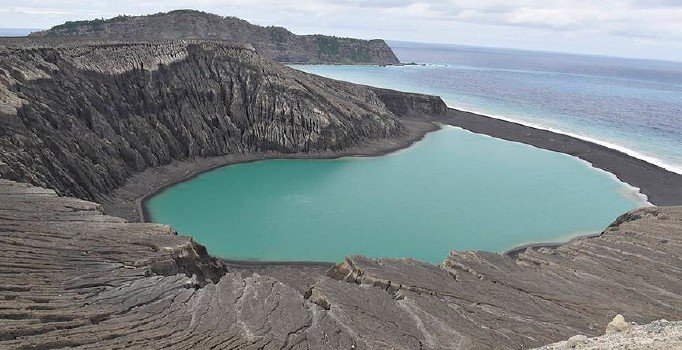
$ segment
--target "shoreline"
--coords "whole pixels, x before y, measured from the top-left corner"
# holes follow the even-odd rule
[[[555,248],[572,243],[581,239],[599,237],[603,232],[599,232],[597,233],[590,233],[580,234],[576,236],[562,241],[552,242],[525,243],[507,250],[500,254],[511,258],[515,258],[525,251],[529,248],[533,249],[546,248]],[[632,209],[637,210],[642,208]]]
[[[671,172],[682,175],[682,168],[678,166],[666,163],[663,159],[650,156],[630,148],[606,141],[604,141],[588,136],[586,136],[555,128],[533,123],[499,114],[492,114],[472,109],[448,105],[447,108],[465,113],[469,113],[490,118],[504,121],[535,129],[551,132],[555,134],[568,136],[577,139],[611,149],[659,167]]]
[[[147,169],[132,176],[124,186],[118,188],[111,193],[97,198],[97,202],[101,204],[105,214],[124,218],[130,222],[152,222],[150,214],[145,204],[152,197],[177,184],[191,180],[204,173],[221,167],[265,160],[284,159],[336,159],[346,157],[376,157],[385,155],[408,148],[415,143],[421,140],[430,132],[440,130],[439,126],[430,120],[420,120],[405,118],[400,118],[401,122],[405,128],[406,133],[393,138],[367,142],[366,144],[341,151],[331,151],[308,153],[285,153],[273,151],[211,157],[185,161],[175,162],[159,167]]]
[[[621,194],[624,196],[637,201],[645,203],[649,206],[654,206],[654,204],[650,203],[646,194],[642,193],[640,188],[634,186],[621,180],[614,174],[595,166],[590,162],[576,156],[550,150],[521,142],[506,140],[488,135],[487,134],[477,133],[461,127],[450,124],[440,124],[444,127],[449,127],[461,130],[474,134],[499,140],[520,143],[526,146],[540,150],[554,152],[578,161],[587,167],[595,171],[603,173],[611,178],[615,182],[622,184],[623,190],[628,191]]]
[[[331,151],[301,154],[289,154],[273,151],[247,154],[220,156],[172,163],[161,167],[148,169],[131,177],[125,185],[100,200],[106,214],[123,217],[129,221],[152,222],[146,203],[152,197],[179,183],[191,180],[204,173],[225,166],[274,159],[336,159],[344,157],[373,157],[382,156],[408,148],[424,138],[429,133],[440,129],[445,125],[461,128],[471,132],[509,141],[516,142],[578,158],[594,168],[608,173],[624,184],[639,191],[651,205],[682,205],[682,176],[663,168],[614,149],[571,136],[528,126],[510,121],[448,107],[448,112],[445,116],[419,119],[399,118],[406,130],[406,134],[391,139],[375,141],[339,152]],[[224,263],[236,268],[261,268],[275,266],[323,266],[331,263],[315,261],[279,261],[241,260],[218,258]],[[600,235],[594,233],[571,238],[565,242],[536,242],[513,247],[499,254],[512,257],[530,247],[557,247],[582,237]]]
[[[449,125],[459,127],[472,132],[489,136],[500,139],[527,144],[538,148],[561,153],[578,158],[589,163],[592,167],[605,171],[614,176],[621,182],[638,189],[641,194],[645,195],[649,203],[659,206],[682,205],[682,175],[623,152],[609,147],[572,136],[529,126],[519,123],[471,112],[448,108],[448,114],[433,120]]]

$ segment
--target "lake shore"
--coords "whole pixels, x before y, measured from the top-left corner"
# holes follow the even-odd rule
[[[621,181],[639,189],[642,194],[646,195],[650,203],[659,206],[682,205],[682,175],[673,172],[629,155],[617,150],[574,137],[478,114],[450,108],[447,115],[437,119],[442,123],[458,127],[477,133],[497,138],[526,144],[540,148],[565,154],[579,158],[589,163],[594,167],[605,171],[614,175]]]
[[[331,151],[308,153],[284,153],[275,151],[201,158],[195,160],[176,162],[166,165],[148,169],[131,177],[125,185],[104,196],[97,199],[106,214],[125,218],[130,222],[151,222],[150,216],[145,205],[146,200],[168,188],[179,183],[190,180],[203,173],[224,166],[270,159],[332,159],[351,156],[364,157],[372,157],[385,155],[408,147],[420,140],[429,132],[439,130],[440,126],[430,120],[420,120],[402,117],[401,121],[405,129],[405,134],[396,137],[369,142],[359,146],[340,151]]]
[[[594,167],[611,173],[621,181],[639,189],[641,193],[647,196],[649,202],[655,205],[682,205],[682,176],[616,150],[570,136],[556,133],[478,114],[449,108],[446,115],[428,119],[400,118],[407,133],[398,137],[369,143],[339,152],[329,151],[303,154],[297,153],[266,152],[203,158],[190,161],[174,162],[168,165],[148,169],[131,177],[126,184],[98,200],[107,214],[122,217],[132,222],[147,222],[151,220],[145,205],[147,199],[175,184],[190,180],[202,173],[227,165],[270,159],[331,159],[349,156],[380,156],[406,148],[420,140],[428,133],[440,129],[439,123],[462,128],[472,132],[510,141],[524,143],[532,146],[573,156],[588,162]]]

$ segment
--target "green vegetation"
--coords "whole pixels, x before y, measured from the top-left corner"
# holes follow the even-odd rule
[[[320,54],[333,55],[338,55],[340,50],[339,49],[339,42],[337,37],[317,36],[318,46],[318,51]]]
[[[289,35],[289,31],[284,28],[271,26],[272,27],[267,27],[269,34],[270,38],[275,42],[278,43],[282,43],[286,42]]]
[[[70,31],[74,30],[79,27],[85,26],[98,27],[102,26],[103,24],[115,22],[124,21],[132,17],[131,16],[119,15],[119,16],[109,19],[104,18],[91,20],[75,21],[68,21],[63,24],[55,26],[50,29],[55,30],[63,30]]]
[[[103,24],[109,21],[103,18],[101,19],[90,20],[78,21],[68,21],[63,24],[52,27],[52,30],[71,30],[77,28],[75,27],[88,26],[94,26]]]
[[[369,49],[365,47],[359,47],[357,50],[353,51],[350,58],[357,62],[370,62],[371,60],[371,54]]]

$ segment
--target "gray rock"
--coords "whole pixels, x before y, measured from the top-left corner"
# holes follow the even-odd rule
[[[583,238],[551,247],[531,247],[509,255],[454,251],[438,266],[409,259],[370,259],[356,255],[330,268],[319,265],[256,266],[220,261],[209,256],[205,248],[163,225],[131,222],[103,214],[101,205],[82,199],[102,199],[134,176],[163,174],[161,165],[197,163],[210,166],[267,155],[340,154],[365,146],[417,139],[427,128],[412,128],[410,117],[442,114],[446,109],[441,99],[339,82],[303,73],[259,57],[251,46],[205,41],[171,41],[155,43],[90,42],[60,38],[0,39],[0,210],[0,348],[134,348],[395,349],[514,349],[538,346],[580,334],[596,337],[617,312],[640,324],[663,318],[677,320],[682,317],[682,207],[651,207],[624,214],[598,237]],[[645,338],[656,344],[670,344],[669,324],[661,321],[646,329]],[[613,337],[628,337],[631,332],[614,333]],[[189,169],[179,165],[174,168],[180,173]]]
[[[132,174],[178,160],[275,151],[283,154],[340,151],[375,141],[405,136],[406,131],[394,112],[384,102],[397,98],[383,92],[383,99],[369,87],[336,81],[304,73],[264,59],[247,47],[217,42],[111,43],[57,42],[47,45],[11,40],[4,46],[0,45],[0,78],[7,84],[0,84],[0,161],[6,164],[2,171],[4,177],[55,189],[61,194],[94,200],[122,185]],[[400,111],[408,114],[410,108],[431,109],[436,113],[444,111],[444,104],[437,98],[406,93],[405,98],[415,100],[407,110],[404,105]]]
[[[587,340],[587,336],[583,335],[577,335],[570,338],[566,341],[565,346],[567,349],[571,349],[575,348],[580,345],[584,344]]]
[[[618,349],[639,350],[677,350],[682,349],[682,322],[668,322],[664,320],[654,321],[646,325],[633,325],[628,332],[618,332],[604,335],[592,338],[587,338],[583,336],[576,336],[571,338],[567,341],[559,342],[538,348],[538,350],[561,350],[569,348],[588,350],[614,350]],[[581,337],[579,342],[571,343],[571,339]]]
[[[539,346],[578,334],[597,336],[616,311],[643,324],[660,318],[679,319],[682,314],[681,298],[682,207],[646,208],[625,215],[599,237],[585,238],[554,248],[529,249],[515,257],[479,252],[453,252],[440,267],[408,259],[369,259],[351,256],[325,273],[320,265],[304,265],[298,273],[295,265],[271,266],[225,264],[208,256],[205,249],[187,237],[176,236],[171,228],[159,224],[133,223],[102,214],[99,204],[68,197],[58,197],[54,191],[0,179],[0,312],[0,348],[64,348],[96,349],[111,348],[148,349],[223,348],[310,349],[515,349]],[[668,332],[673,322],[661,321],[648,326],[645,333],[619,332],[613,336],[635,335],[646,344],[679,345],[679,335]]]
[[[626,331],[630,328],[630,324],[626,322],[624,317],[620,314],[617,314],[613,319],[606,327],[606,334],[614,333],[618,332],[622,332]]]

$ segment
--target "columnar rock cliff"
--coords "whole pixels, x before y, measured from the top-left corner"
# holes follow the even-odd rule
[[[395,114],[371,88],[303,73],[262,58],[251,47],[217,42],[109,43],[33,43],[8,41],[0,50],[0,159],[4,164],[0,172],[5,177],[56,189],[61,193],[90,199],[122,185],[130,174],[175,160],[272,150],[287,153],[347,149],[367,141],[400,136],[404,131]],[[416,108],[433,108],[434,101],[429,100],[426,107],[420,107],[419,95],[404,95],[415,99]]]
[[[259,53],[266,57],[281,62],[304,63],[380,64],[399,64],[398,59],[387,44],[382,39],[363,40],[320,35],[296,35],[281,27],[262,27],[234,17],[224,17],[197,11],[180,10],[146,16],[121,16],[106,20],[68,22],[48,30],[30,34],[34,36],[75,36],[106,39],[134,40],[203,39],[224,40],[236,43],[247,43],[253,45]]]
[[[682,207],[641,209],[623,216],[599,237],[583,238],[557,248],[530,248],[514,257],[482,252],[454,252],[439,266],[403,259],[372,260],[354,256],[325,273],[321,268],[293,266],[227,267],[206,255],[205,250],[186,237],[173,235],[171,229],[163,225],[126,223],[120,219],[102,214],[97,204],[73,198],[59,197],[52,191],[0,179],[0,333],[1,349],[106,348],[147,349],[221,348],[226,349],[519,349],[543,345],[579,334],[594,336],[602,334],[607,323],[619,312],[629,320],[644,324],[660,318],[679,319],[682,314]]]
[[[383,143],[406,136],[413,118],[445,114],[445,104],[436,97],[403,93],[335,81],[299,72],[260,57],[252,47],[213,41],[117,42],[41,38],[0,40],[0,202],[0,349],[90,348],[163,349],[210,348],[325,349],[515,349],[539,346],[578,334],[597,336],[616,313],[642,325],[660,318],[679,320],[682,314],[682,207],[646,208],[623,215],[599,237],[581,238],[561,246],[530,248],[507,255],[479,252],[453,252],[438,266],[407,259],[371,259],[353,256],[334,266],[306,265],[247,265],[213,259],[203,247],[163,225],[131,222],[103,214],[100,205],[83,199],[97,198],[124,184],[131,175],[172,162],[222,155],[339,151],[374,142]]]

